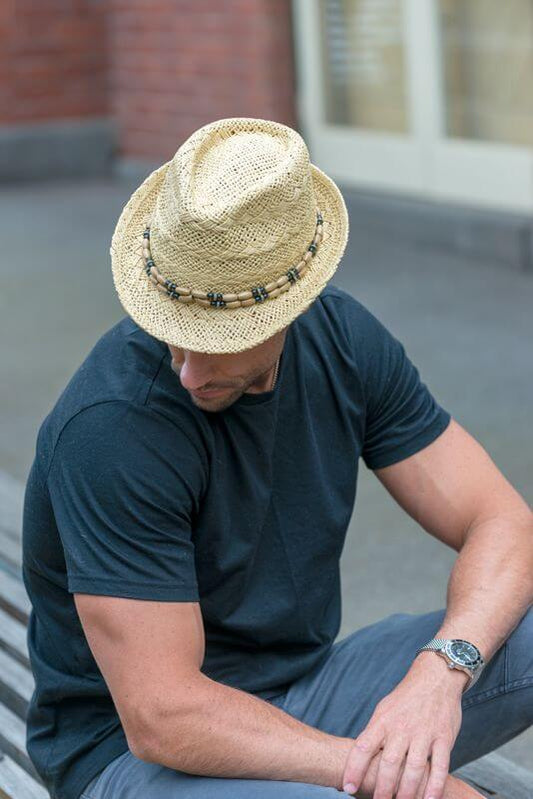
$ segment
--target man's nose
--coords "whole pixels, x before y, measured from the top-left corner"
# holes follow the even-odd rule
[[[203,356],[197,353],[183,353],[183,363],[180,370],[180,380],[184,388],[191,390],[198,390],[208,386],[215,376],[213,365],[208,356]]]

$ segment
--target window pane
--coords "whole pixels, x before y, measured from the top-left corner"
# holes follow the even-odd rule
[[[406,132],[408,128],[405,82],[403,22],[402,0],[321,0],[321,29],[323,33],[322,51],[326,121],[332,124],[346,125],[383,131]]]
[[[532,147],[533,140],[533,0],[439,0],[441,26],[446,122],[446,131],[448,136],[489,141],[495,141]]]

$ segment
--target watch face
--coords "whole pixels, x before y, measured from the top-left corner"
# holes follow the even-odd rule
[[[471,667],[475,666],[481,662],[481,656],[478,649],[473,645],[466,641],[459,639],[454,639],[447,644],[445,648],[447,654],[458,664]]]

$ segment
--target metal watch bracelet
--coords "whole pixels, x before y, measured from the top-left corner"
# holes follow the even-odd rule
[[[456,668],[468,674],[470,678],[463,689],[463,695],[475,684],[483,669],[484,661],[478,648],[470,642],[460,639],[444,639],[434,638],[416,651],[415,658],[421,651],[434,651],[446,660],[450,669]],[[457,662],[446,650],[446,644],[461,643],[466,645],[477,654],[476,662],[470,668],[469,664]]]

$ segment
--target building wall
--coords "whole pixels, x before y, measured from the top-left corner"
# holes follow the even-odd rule
[[[108,73],[108,54],[106,30],[106,3],[99,0],[4,0],[0,5],[0,30],[2,45],[0,49],[0,125],[29,124],[53,120],[89,119],[109,114]]]
[[[113,0],[110,21],[112,106],[119,132],[120,154],[125,159],[157,161],[171,157],[181,142],[197,128],[217,118],[236,116],[267,117],[296,127],[294,74],[290,0],[193,0],[186,2],[166,0]]]
[[[114,162],[157,163],[172,156],[182,141],[198,127],[217,118],[233,116],[268,117],[296,127],[291,0],[5,0],[0,6],[0,179],[24,179],[109,173]]]

